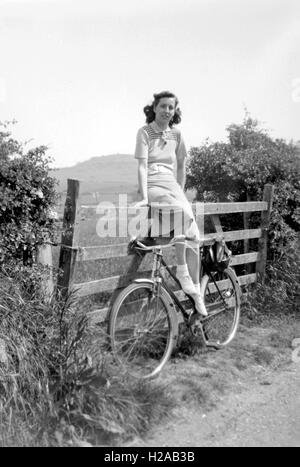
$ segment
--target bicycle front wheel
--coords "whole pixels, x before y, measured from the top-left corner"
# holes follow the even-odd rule
[[[111,311],[109,322],[109,331],[111,346],[115,359],[124,372],[138,378],[150,378],[156,376],[161,370],[170,357],[177,338],[177,321],[175,313],[170,306],[171,298],[162,286],[158,295],[153,282],[140,282],[131,284],[120,293],[115,302]]]
[[[205,275],[201,282],[201,288],[204,300],[208,313],[208,317],[204,318],[202,324],[203,330],[207,345],[217,348],[222,348],[231,342],[237,331],[240,315],[240,308],[241,292],[237,277],[235,273],[230,267],[221,272],[214,272],[209,275]]]

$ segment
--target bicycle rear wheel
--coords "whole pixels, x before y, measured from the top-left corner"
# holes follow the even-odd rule
[[[125,373],[138,378],[151,378],[158,374],[169,358],[172,352],[174,343],[177,339],[177,321],[175,313],[169,305],[171,299],[165,289],[161,286],[159,296],[154,289],[154,284],[150,282],[141,282],[131,284],[120,293],[115,302],[111,311],[109,322],[109,332],[112,350],[116,361]]]
[[[208,317],[204,318],[202,322],[203,330],[207,345],[217,348],[222,348],[231,342],[237,331],[240,314],[240,302],[241,292],[237,277],[235,273],[230,267],[221,272],[212,272],[211,276],[205,275],[201,282],[201,288],[204,300],[208,313]]]

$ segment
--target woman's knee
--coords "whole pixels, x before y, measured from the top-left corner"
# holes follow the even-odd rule
[[[194,219],[191,224],[187,230],[186,233],[187,242],[191,242],[189,243],[194,246],[199,246],[200,244],[200,233],[197,225]]]

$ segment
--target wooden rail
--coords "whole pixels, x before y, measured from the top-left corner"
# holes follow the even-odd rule
[[[79,221],[82,213],[88,209],[97,210],[97,206],[85,206],[79,207],[78,201],[80,184],[78,180],[69,180],[64,213],[63,228],[60,253],[59,266],[61,273],[58,277],[58,289],[63,295],[72,289],[77,291],[78,297],[86,297],[96,294],[107,292],[112,297],[116,296],[114,292],[127,285],[135,278],[150,274],[151,265],[146,257],[142,259],[128,252],[128,240],[116,244],[92,246],[83,246],[79,244]],[[255,201],[231,203],[196,203],[192,205],[198,226],[202,222],[205,215],[210,217],[215,229],[215,233],[204,234],[203,241],[207,246],[212,243],[216,237],[221,236],[228,242],[254,239],[258,239],[258,251],[249,252],[233,256],[231,263],[233,267],[255,263],[255,272],[237,276],[242,286],[255,283],[259,278],[263,281],[267,255],[267,236],[273,197],[273,185],[266,185],[264,189],[263,201]],[[261,224],[259,228],[233,231],[223,231],[219,216],[234,213],[252,213],[261,211]],[[74,282],[76,264],[88,267],[88,262],[97,260],[99,272],[97,279],[84,282]],[[116,218],[121,219],[127,219],[133,214],[135,208],[122,206],[118,208],[106,209],[106,219]],[[107,259],[120,264],[121,271],[110,275],[106,277],[102,267]],[[100,309],[90,310],[89,314],[93,320],[104,320],[110,307],[110,299],[106,305]],[[169,264],[174,264],[174,253],[172,253]]]

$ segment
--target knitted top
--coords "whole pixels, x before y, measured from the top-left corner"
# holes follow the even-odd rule
[[[177,159],[186,158],[187,154],[185,144],[180,131],[176,128],[172,128],[168,127],[164,132],[154,121],[149,124],[144,126],[138,130],[136,141],[135,158],[140,159],[147,159],[148,171],[148,175],[150,175],[158,172],[174,172]]]

